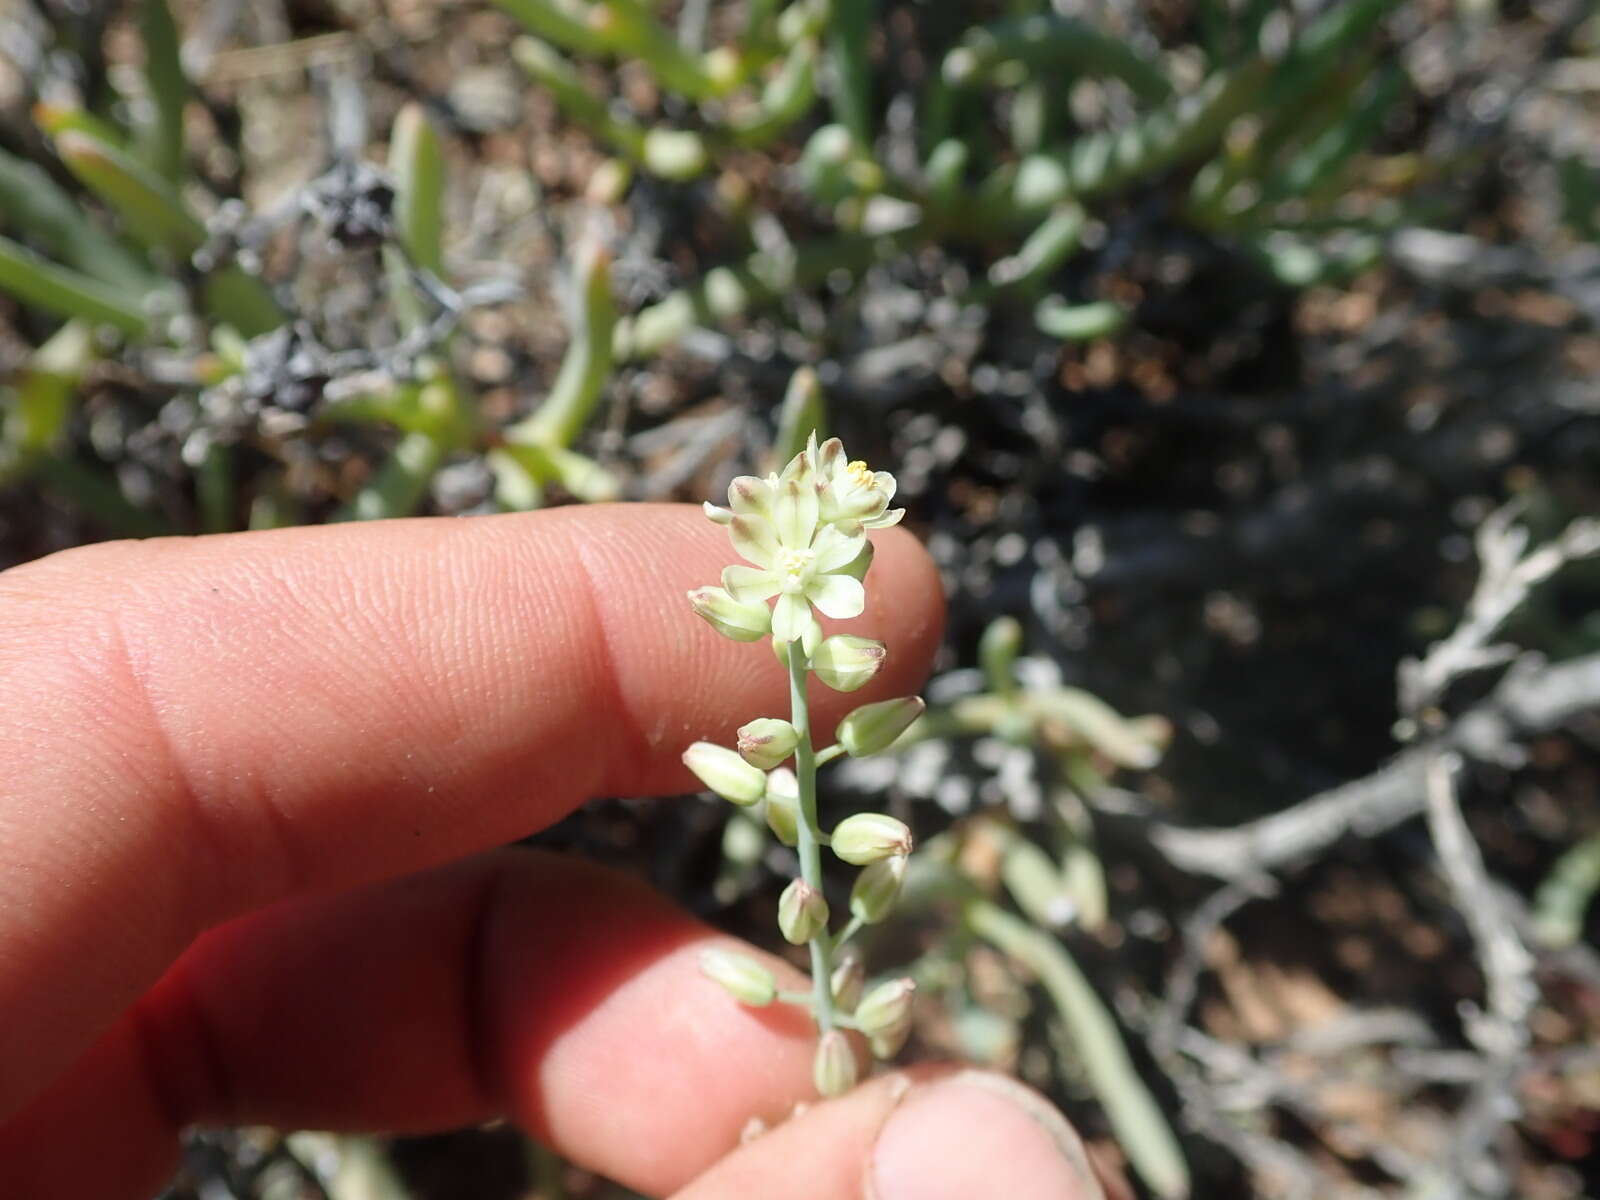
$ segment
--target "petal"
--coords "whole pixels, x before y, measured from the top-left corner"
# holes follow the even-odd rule
[[[733,513],[766,518],[770,517],[774,500],[774,488],[770,482],[753,476],[741,476],[734,479],[729,487],[729,503]]]
[[[808,659],[816,653],[823,639],[821,626],[813,614],[809,618],[809,626],[802,635],[801,640],[802,649]]]
[[[858,531],[853,534],[846,533],[834,526],[827,526],[818,532],[813,549],[816,554],[816,570],[820,573],[836,572],[854,561],[865,543],[865,533]]]
[[[863,584],[851,576],[835,574],[817,575],[806,589],[806,596],[827,616],[838,619],[845,619],[859,616],[865,608],[865,590]]]
[[[730,539],[738,553],[750,562],[764,568],[771,567],[779,548],[776,536],[770,521],[758,517],[741,515],[733,518],[728,527]]]
[[[780,587],[778,580],[770,571],[739,565],[731,565],[723,569],[722,576],[723,585],[734,599],[742,603],[761,602],[779,593]]]
[[[893,498],[897,488],[897,481],[891,473],[884,471],[874,472],[874,488],[884,496],[886,503]]]
[[[809,625],[815,622],[808,604],[802,595],[786,593],[779,596],[773,612],[773,636],[776,641],[787,642],[802,638],[808,631]]]
[[[905,514],[905,508],[891,510],[862,523],[868,528],[878,529],[891,527],[900,523]]]
[[[822,478],[831,480],[838,470],[844,467],[847,461],[841,440],[837,438],[830,438],[822,444],[816,455],[817,469]]]
[[[810,485],[791,480],[784,485],[774,507],[773,521],[779,541],[786,546],[797,548],[809,547],[816,529],[819,513],[818,499],[815,489]]]
[[[703,502],[702,506],[704,514],[715,523],[726,526],[732,521],[734,514],[728,509],[719,507],[707,502]]]

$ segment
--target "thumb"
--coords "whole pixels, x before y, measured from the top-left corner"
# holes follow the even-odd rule
[[[875,1079],[843,1097],[807,1108],[790,1121],[747,1142],[678,1194],[675,1200],[729,1200],[758,1195],[767,1200],[810,1200],[822,1196],[869,1200],[964,1200],[977,1196],[1003,1196],[1010,1200],[1108,1200],[1081,1140],[1064,1118],[1038,1094],[1009,1078],[988,1071],[946,1070],[897,1073]]]

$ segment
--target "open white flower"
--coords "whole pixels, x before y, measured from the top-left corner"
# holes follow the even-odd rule
[[[866,595],[860,580],[842,572],[856,560],[865,543],[865,533],[859,528],[850,533],[834,525],[819,525],[820,501],[816,487],[803,475],[774,483],[749,477],[735,482],[729,497],[734,513],[727,525],[735,549],[754,566],[733,565],[723,570],[722,583],[736,601],[750,603],[777,597],[772,619],[772,634],[779,643],[800,640],[807,654],[814,653],[821,639],[821,628],[812,610],[813,605],[826,616],[843,619],[861,615]]]
[[[904,509],[889,509],[888,505],[895,493],[897,485],[893,475],[884,471],[873,471],[861,460],[848,460],[840,440],[831,437],[820,448],[808,447],[808,454],[813,459],[819,487],[820,519],[823,523],[838,524],[848,531],[857,526],[864,528],[884,528],[897,524],[904,515]]]

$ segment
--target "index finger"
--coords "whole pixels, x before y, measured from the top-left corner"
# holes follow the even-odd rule
[[[766,648],[722,640],[691,613],[683,592],[713,580],[732,556],[723,533],[683,506],[572,508],[525,516],[399,522],[85,548],[0,574],[0,763],[0,1023],[0,1117],[11,1110],[154,979],[199,930],[273,899],[401,874],[526,835],[590,797],[694,788],[677,755],[694,738],[725,736],[731,724],[781,712],[786,680]],[[849,627],[889,642],[889,663],[869,693],[818,696],[821,728],[851,704],[915,686],[937,642],[942,602],[932,566],[911,537],[894,531],[878,538],[866,614]]]

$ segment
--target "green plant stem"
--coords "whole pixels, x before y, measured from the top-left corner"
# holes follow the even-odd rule
[[[819,767],[840,757],[846,753],[844,747],[839,744],[835,744],[816,752],[815,757],[815,765]]]
[[[797,824],[798,843],[797,848],[803,879],[820,893],[824,889],[816,798],[816,757],[812,748],[807,691],[808,660],[798,643],[789,643],[791,722],[799,735],[794,757],[800,819]],[[824,931],[809,942],[814,998],[814,1014],[820,1035],[830,1033],[837,1025],[831,992],[832,946],[830,936]]]
[[[866,922],[858,917],[853,916],[850,920],[833,940],[831,949],[836,950],[845,944],[865,927]]]

